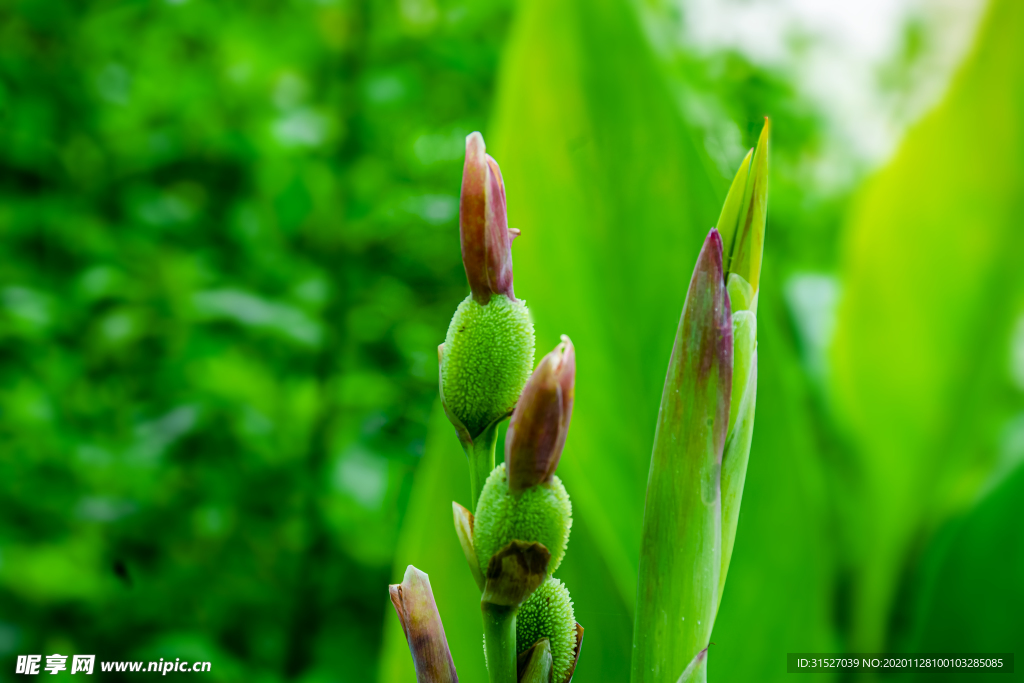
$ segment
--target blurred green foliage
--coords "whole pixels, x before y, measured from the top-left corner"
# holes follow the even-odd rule
[[[367,680],[375,674],[387,582],[410,473],[419,459],[437,380],[431,356],[464,289],[456,218],[464,135],[484,124],[509,9],[505,3],[436,3],[432,0],[248,3],[23,0],[4,3],[0,13],[0,650],[5,680],[15,653],[96,653],[100,659],[179,657],[213,661],[212,680]]]
[[[586,637],[577,675],[587,681],[623,681],[628,675],[636,565],[655,418],[674,330],[696,254],[725,196],[725,165],[702,111],[712,110],[752,145],[764,114],[773,114],[772,184],[760,308],[758,414],[733,563],[712,640],[709,677],[722,681],[783,680],[786,651],[1014,651],[1024,637],[1019,615],[1019,483],[1024,382],[1010,360],[1024,348],[1018,220],[1022,188],[1020,37],[1024,15],[1014,2],[995,2],[971,54],[941,105],[914,128],[891,162],[849,197],[823,193],[806,174],[821,143],[821,122],[784,80],[731,54],[698,57],[650,49],[648,27],[624,0],[521,1],[503,65],[490,140],[507,182],[510,223],[524,232],[515,245],[516,291],[532,306],[541,352],[567,332],[579,352],[573,424],[559,471],[574,502],[572,549],[558,573],[572,593]],[[439,420],[414,490],[417,524],[396,559],[395,577],[407,562],[446,573],[462,565],[445,516],[450,487],[437,487],[439,472],[461,468],[451,429]],[[453,634],[477,633],[480,616],[467,570],[435,587],[442,615]],[[384,681],[408,680],[408,657],[396,622],[387,624]],[[456,663],[473,680],[483,675],[478,652]]]
[[[656,1],[297,0],[265,2],[11,0],[0,7],[0,659],[24,653],[93,653],[106,660],[178,657],[213,661],[212,680],[409,681],[413,668],[385,589],[411,562],[429,574],[461,678],[484,681],[478,598],[452,527],[450,502],[468,502],[468,472],[454,433],[437,406],[436,347],[467,288],[459,256],[457,213],[464,135],[482,129],[506,177],[510,224],[524,233],[514,246],[516,289],[535,315],[540,354],[569,333],[578,352],[578,392],[561,472],[576,510],[569,554],[557,573],[570,589],[586,633],[577,676],[583,681],[624,681],[628,676],[639,539],[655,418],[676,324],[699,245],[716,217],[734,168],[770,113],[774,126],[769,222],[760,300],[758,417],[734,556],[709,659],[713,681],[782,680],[786,652],[877,648],[1011,650],[1023,644],[1021,462],[1024,458],[1024,308],[1019,221],[1024,193],[1024,11],[1015,0],[994,0],[976,45],[943,102],[914,128],[889,164],[860,187],[824,192],[815,175],[827,125],[784,76],[734,54],[693,55],[672,45],[681,19]],[[882,85],[895,89],[914,72],[908,68]]]
[[[1020,218],[1024,203],[1024,22],[1024,7],[1019,2],[993,1],[971,54],[952,83],[946,99],[913,128],[890,163],[867,182],[851,209],[842,251],[845,293],[839,311],[833,362],[835,414],[857,457],[835,482],[853,504],[842,509],[846,559],[852,578],[850,646],[873,652],[909,625],[891,605],[914,600],[913,566],[940,525],[976,503],[983,488],[990,490],[1024,460],[1019,417],[1024,409],[1024,375],[1014,369],[1014,357],[1024,352],[1024,270],[1019,262],[1024,249]],[[1015,582],[999,583],[994,574],[984,582],[1009,600],[1000,604],[979,601],[973,623],[990,619],[1003,623],[1024,586],[1024,573]],[[1017,619],[1017,627],[990,641],[1009,651],[1024,646],[1024,621]],[[1013,534],[988,548],[993,563],[1012,562]],[[964,643],[981,641],[970,638],[962,620],[927,633],[960,633]],[[983,577],[962,571],[962,591]],[[981,505],[981,509],[1013,510],[1003,502]],[[1017,520],[1024,519],[1024,507],[1017,506]],[[1005,523],[988,515],[990,525]]]

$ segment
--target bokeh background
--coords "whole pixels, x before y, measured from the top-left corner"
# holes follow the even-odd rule
[[[451,526],[450,502],[469,498],[464,455],[436,403],[436,347],[467,288],[459,254],[457,214],[464,136],[481,129],[505,176],[511,225],[524,233],[514,246],[516,292],[533,310],[541,354],[567,332],[578,352],[577,404],[561,470],[576,513],[568,555],[561,570],[586,633],[577,681],[626,681],[646,477],[661,386],[693,262],[737,165],[768,114],[773,122],[768,232],[760,301],[758,417],[733,564],[710,650],[713,681],[783,681],[786,652],[1024,652],[1024,69],[1024,6],[1016,0],[916,0],[815,3],[798,0],[300,0],[230,3],[201,0],[5,0],[0,15],[0,680],[13,680],[17,654],[97,654],[99,660],[177,658],[212,661],[211,681],[412,681],[412,666],[385,588],[411,562],[429,573],[461,678],[485,681],[476,593]]]

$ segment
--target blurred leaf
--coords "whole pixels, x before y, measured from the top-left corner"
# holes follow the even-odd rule
[[[1020,399],[1008,392],[1006,352],[1009,329],[1022,303],[1024,235],[1020,228],[1024,179],[1024,41],[1024,5],[1013,0],[995,0],[976,40],[974,51],[956,77],[945,100],[910,132],[891,162],[869,181],[849,217],[844,244],[844,289],[834,350],[835,403],[860,454],[860,471],[844,479],[856,502],[845,510],[851,542],[848,560],[854,567],[852,651],[879,651],[885,644],[889,610],[912,545],[953,510],[971,500],[991,465],[997,432]]]
[[[926,550],[916,585],[921,586],[915,613],[914,632],[906,652],[1018,653],[1024,651],[1024,629],[1021,624],[1021,615],[1024,611],[1024,527],[1019,523],[1024,517],[1024,466],[1019,466],[1014,473],[982,499],[968,514],[947,524]],[[956,672],[931,672],[926,676],[906,676],[910,680],[946,681],[959,679]]]
[[[514,247],[517,292],[531,307],[541,348],[562,333],[572,336],[578,355],[577,391],[573,419],[560,472],[573,499],[576,522],[588,524],[625,605],[634,604],[643,509],[658,403],[688,280],[704,237],[718,215],[727,187],[692,137],[667,93],[628,6],[611,0],[596,2],[523,3],[502,75],[492,148],[502,167],[508,193],[510,226],[523,230]],[[832,587],[827,502],[806,408],[806,388],[785,320],[769,225],[762,287],[759,408],[734,558],[715,631],[709,669],[724,680],[764,680],[779,671],[778,653],[812,644],[825,651],[834,643],[830,610]],[[579,663],[582,671],[593,651],[592,633],[621,634],[621,615],[596,613],[597,622],[583,620],[589,642]],[[629,638],[602,652],[608,663],[629,661]],[[565,561],[572,561],[577,528]]]
[[[438,385],[426,368],[464,286],[455,215],[461,159],[439,144],[416,159],[417,141],[480,128],[488,113],[509,1],[464,0],[441,13],[434,0],[209,4],[200,2],[64,3],[54,0],[19,0],[0,9],[0,477],[0,652],[48,651],[58,642],[115,657],[154,651],[173,658],[198,642],[211,653],[216,680],[332,682],[373,678],[387,603],[372,587],[386,587],[401,514]],[[397,14],[427,17],[409,32]]]
[[[517,294],[528,303],[537,325],[539,349],[554,345],[562,333],[570,335],[578,352],[576,404],[560,471],[579,515],[586,518],[602,548],[624,602],[635,602],[639,542],[655,421],[674,334],[697,253],[716,216],[725,181],[708,177],[708,160],[695,147],[666,90],[630,6],[622,0],[523,2],[509,42],[499,91],[492,147],[506,181],[510,226],[523,230],[513,249]]]
[[[425,454],[416,472],[412,494],[399,540],[394,569],[395,583],[399,583],[407,565],[412,564],[429,574],[433,593],[459,679],[469,681],[485,681],[488,675],[484,663],[480,594],[462,551],[454,525],[451,502],[469,503],[469,478],[467,458],[438,401],[431,415]],[[393,610],[389,610],[384,624],[384,645],[381,655],[379,683],[402,683],[415,679],[415,671],[402,628]],[[387,601],[386,586],[382,586],[380,600]]]

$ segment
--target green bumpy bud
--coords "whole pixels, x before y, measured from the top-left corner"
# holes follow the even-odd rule
[[[505,463],[495,467],[487,479],[479,500],[474,525],[474,545],[481,568],[487,567],[492,556],[513,540],[542,543],[552,555],[547,569],[549,577],[555,571],[565,555],[572,521],[571,503],[568,495],[558,476],[553,476],[550,482],[531,487],[517,496],[509,492]]]
[[[549,638],[552,658],[551,683],[566,683],[575,665],[577,640],[576,622],[570,595],[564,584],[559,579],[548,579],[536,589],[529,599],[521,606],[517,614],[516,631],[517,653],[525,652],[537,641],[543,638]]]
[[[447,411],[461,422],[471,437],[475,438],[488,426],[510,414],[532,371],[534,360],[535,344],[534,329],[528,309],[522,301],[513,300],[502,294],[493,294],[487,305],[480,305],[470,295],[459,305],[447,331],[441,362],[442,397]]]

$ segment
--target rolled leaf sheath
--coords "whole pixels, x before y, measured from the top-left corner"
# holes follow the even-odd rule
[[[641,548],[631,678],[634,683],[674,683],[698,653],[707,647],[717,607],[721,561],[721,505],[720,474],[730,406],[733,344],[730,309],[723,276],[722,243],[717,230],[711,230],[704,244],[692,277],[669,364],[658,420],[648,484]]]
[[[756,403],[757,371],[755,350],[753,354],[753,363],[743,393],[734,427],[728,438],[723,458],[722,473],[722,565],[719,581],[719,602],[723,593],[734,547],[742,498],[752,439]]]

